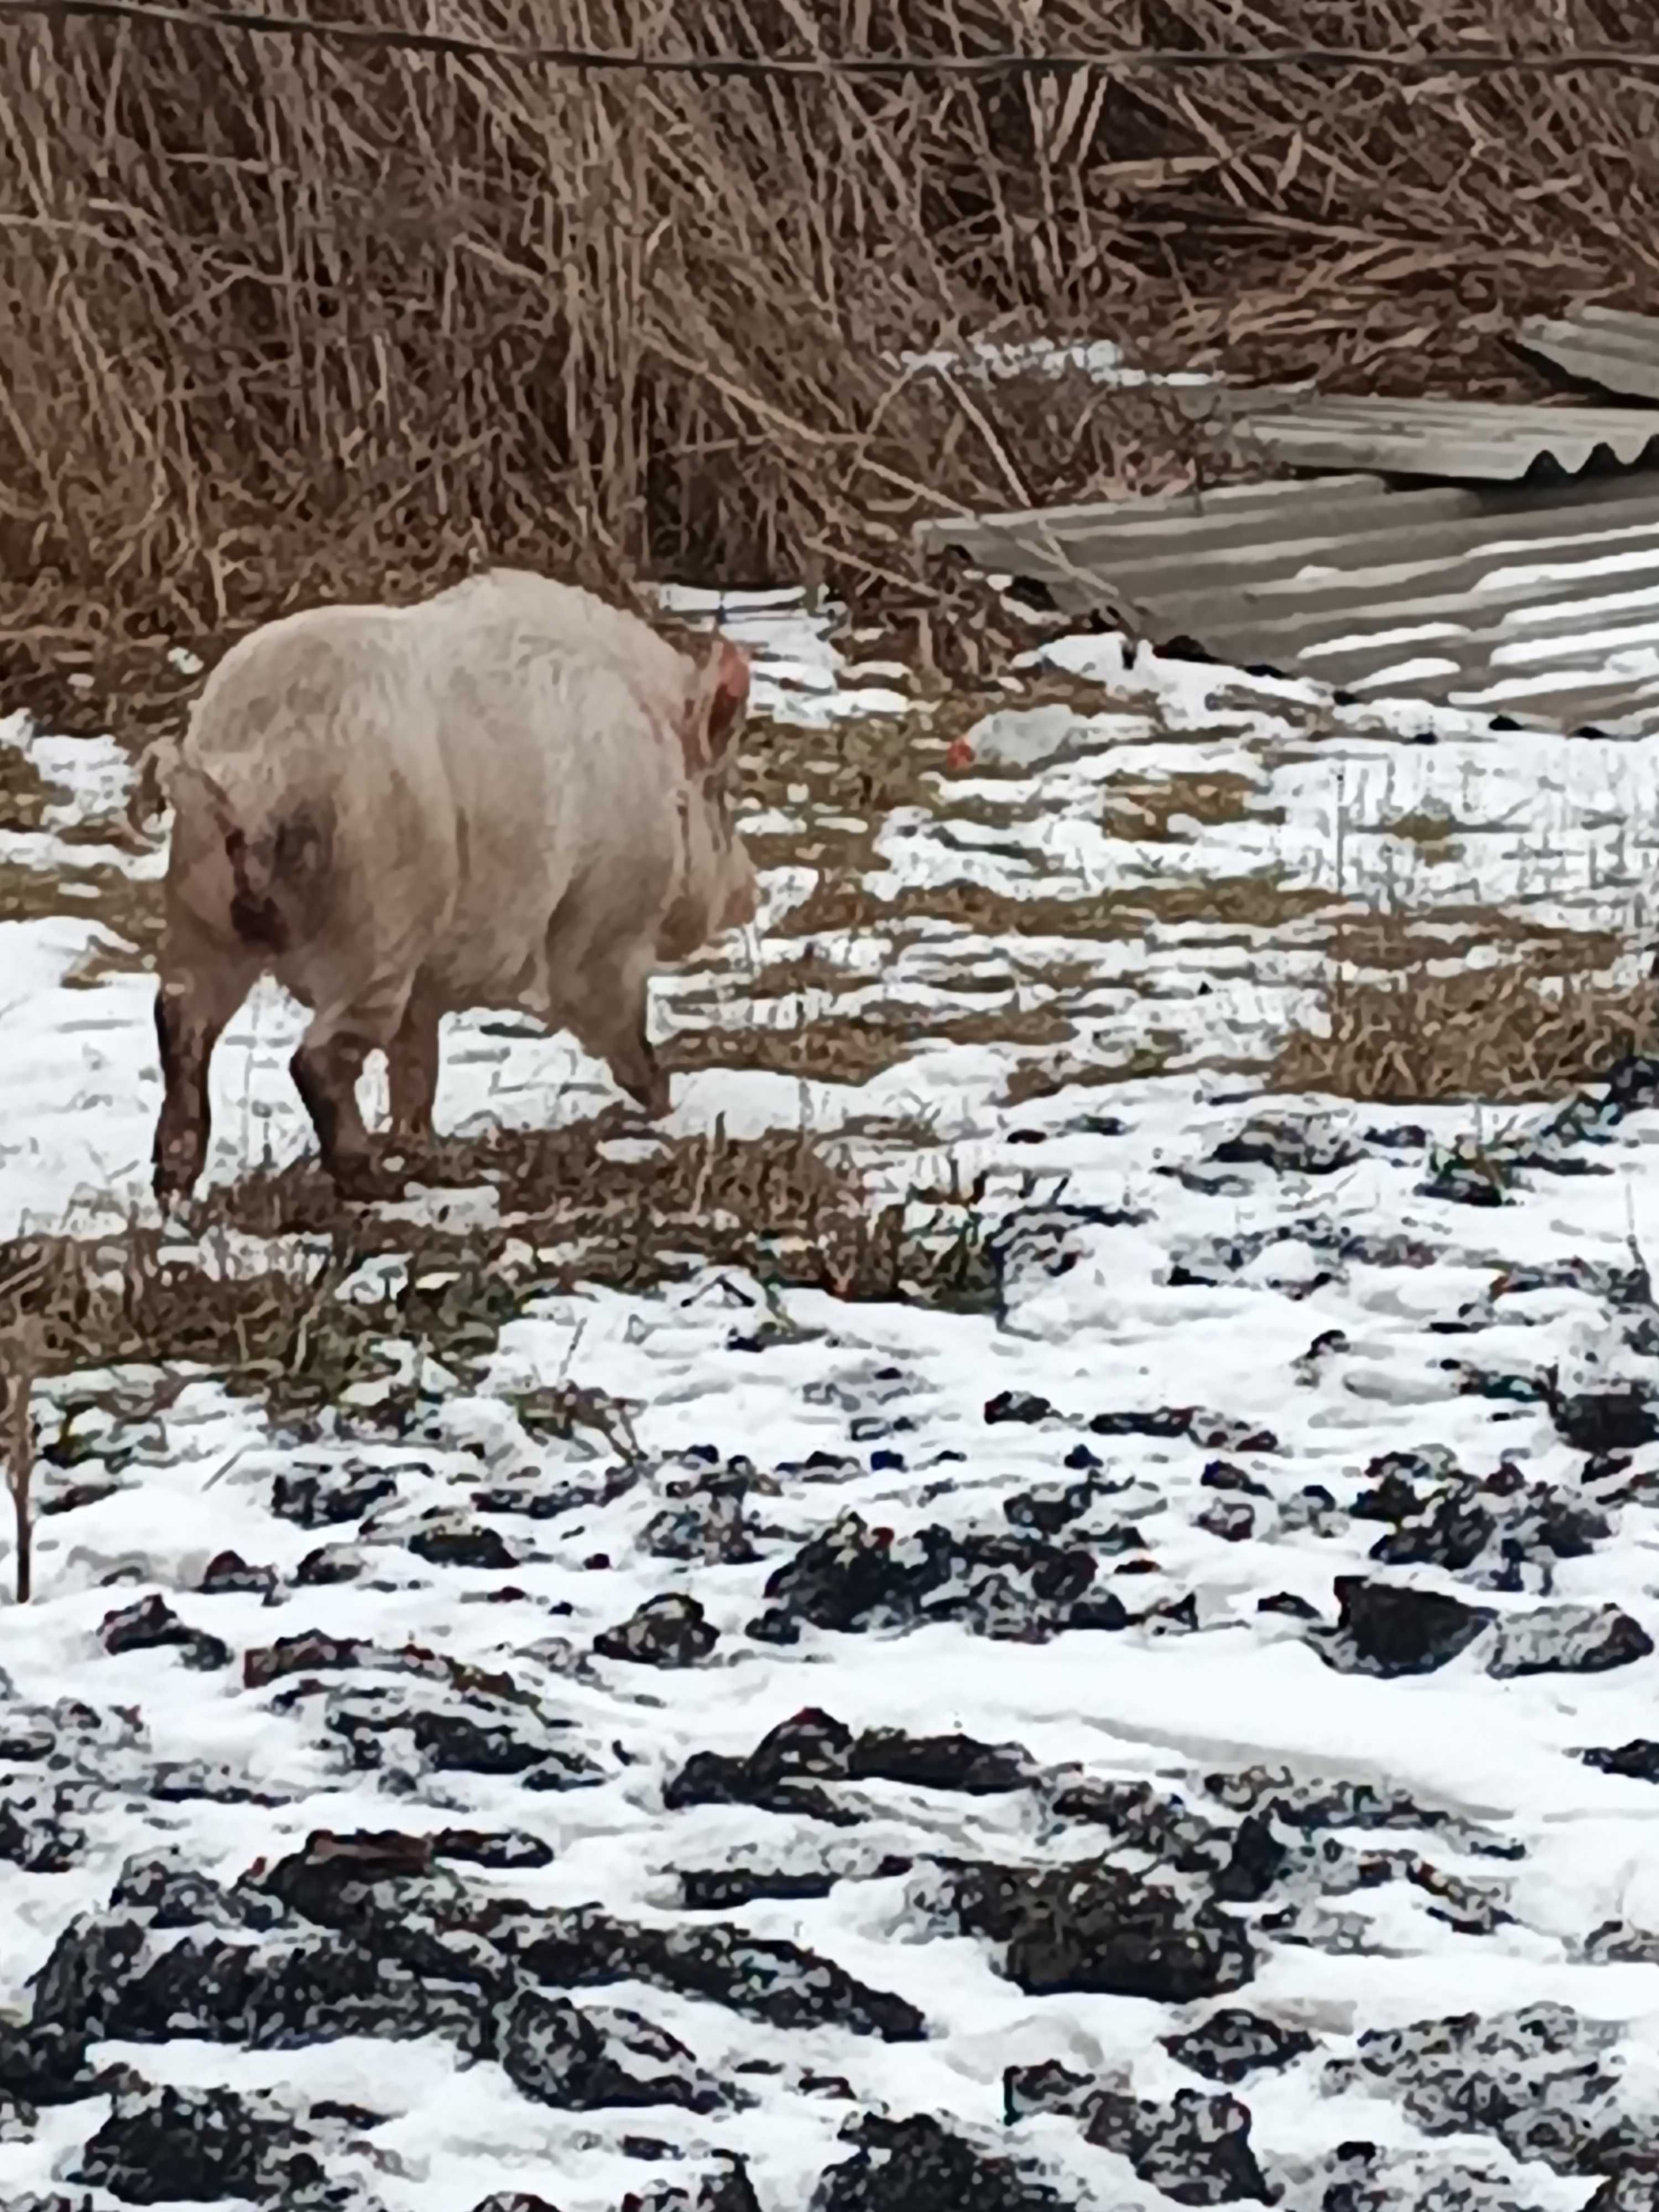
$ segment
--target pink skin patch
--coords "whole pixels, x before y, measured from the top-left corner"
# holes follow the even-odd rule
[[[951,770],[960,770],[971,765],[975,757],[973,748],[966,737],[957,737],[950,744],[945,757],[945,766]]]

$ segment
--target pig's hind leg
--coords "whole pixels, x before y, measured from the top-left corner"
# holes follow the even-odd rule
[[[368,1054],[378,1048],[390,1053],[403,1025],[410,992],[406,971],[395,980],[384,974],[360,990],[317,994],[323,1001],[290,1061],[290,1073],[317,1135],[322,1165],[343,1200],[368,1200],[398,1196],[404,1179],[377,1158],[361,1111],[356,1090]]]
[[[210,1070],[212,1054],[219,1038],[258,976],[259,961],[210,939],[176,915],[170,918],[160,958],[154,1017],[165,1094],[154,1140],[152,1187],[159,1205],[190,1194],[205,1165],[210,1139]]]

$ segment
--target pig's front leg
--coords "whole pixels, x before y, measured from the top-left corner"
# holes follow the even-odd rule
[[[647,1034],[648,986],[654,959],[654,946],[648,939],[606,955],[591,954],[576,972],[558,979],[559,1014],[586,1050],[606,1061],[617,1083],[634,1098],[651,1119],[659,1119],[670,1110],[670,1078],[659,1064]]]
[[[386,1048],[392,1141],[401,1151],[416,1151],[431,1145],[434,1137],[433,1114],[440,1079],[440,1020],[434,1006],[413,995],[397,1034]]]

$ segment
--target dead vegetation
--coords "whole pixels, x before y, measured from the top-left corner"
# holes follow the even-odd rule
[[[40,773],[27,753],[16,745],[0,744],[0,831],[27,832],[40,830],[47,810],[64,796]]]
[[[781,721],[767,724],[746,751],[740,773],[744,809],[777,811],[806,823],[805,834],[747,830],[744,837],[758,865],[869,866],[872,840],[884,818],[904,807],[978,827],[1012,830],[1044,819],[1046,810],[1036,799],[1003,800],[958,787],[950,748],[992,713],[1062,707],[1083,720],[1105,713],[1133,713],[1146,736],[1166,739],[1136,702],[1060,672],[1035,668],[998,685],[967,684],[933,698],[917,698],[908,714],[845,714],[817,729]],[[1235,771],[1197,769],[1170,776],[1127,774],[1103,787],[1102,826],[1126,839],[1171,843],[1184,836],[1170,825],[1183,816],[1201,828],[1251,817],[1272,823],[1283,814],[1259,807],[1260,785]],[[1036,770],[974,759],[962,771],[974,779],[1027,778]],[[963,841],[963,850],[1004,849]],[[1030,858],[1016,842],[1006,852]]]
[[[839,1142],[798,1131],[737,1140],[719,1126],[707,1137],[670,1141],[619,1107],[591,1120],[538,1130],[496,1129],[477,1139],[441,1139],[414,1164],[418,1188],[492,1192],[498,1221],[485,1233],[415,1229],[395,1216],[343,1208],[314,1163],[253,1173],[197,1200],[173,1237],[133,1229],[107,1242],[31,1238],[0,1253],[0,1330],[9,1323],[4,1283],[28,1269],[30,1310],[39,1325],[44,1373],[143,1359],[190,1360],[268,1382],[279,1373],[292,1382],[323,1355],[315,1340],[317,1310],[366,1260],[405,1256],[415,1305],[404,1312],[404,1333],[421,1335],[441,1359],[466,1355],[455,1330],[503,1310],[489,1282],[507,1283],[506,1245],[534,1252],[540,1287],[567,1287],[576,1279],[644,1288],[702,1263],[753,1267],[778,1280],[811,1284],[855,1299],[895,1297],[906,1283],[922,1296],[949,1280],[901,1221],[903,1208],[872,1210],[864,1182]],[[289,1261],[239,1275],[234,1254],[294,1237],[306,1241]],[[465,1278],[442,1312],[420,1307],[421,1285]],[[880,1127],[890,1144],[927,1143],[926,1126],[896,1120]],[[200,1249],[200,1260],[170,1256],[186,1243]]]
[[[123,1367],[184,1363],[221,1375],[231,1389],[266,1395],[284,1411],[315,1411],[337,1401],[350,1386],[388,1371],[374,1350],[386,1322],[368,1306],[336,1300],[332,1294],[352,1271],[357,1255],[343,1230],[320,1261],[306,1254],[264,1258],[259,1267],[238,1269],[222,1249],[199,1260],[182,1260],[159,1231],[132,1230],[110,1240],[59,1237],[24,1238],[0,1249],[0,1336],[29,1332],[34,1380]],[[477,1310],[488,1312],[488,1283],[479,1280]],[[433,1321],[416,1297],[415,1320],[427,1326]]]
[[[659,1051],[660,1062],[673,1073],[718,1068],[770,1072],[805,1081],[859,1085],[905,1059],[918,1045],[931,1041],[938,1033],[936,1026],[895,1025],[862,1010],[857,1015],[823,1015],[784,1022],[772,1018],[678,1030]]]
[[[1067,1090],[1102,1088],[1164,1074],[1182,1041],[1168,1032],[1155,1030],[1115,1059],[1096,1054],[1083,1059],[1066,1052],[1042,1060],[1021,1060],[1012,1072],[1002,1091],[1003,1103],[1017,1106],[1058,1096]]]
[[[61,916],[82,916],[99,923],[121,942],[98,945],[64,980],[76,987],[89,986],[110,973],[141,971],[152,965],[162,927],[160,886],[154,881],[136,878],[112,862],[59,869],[29,866],[0,856],[0,921],[31,921]]]
[[[778,934],[803,939],[871,930],[890,939],[925,923],[943,923],[996,939],[1064,939],[1109,942],[1144,936],[1150,928],[1197,925],[1273,931],[1314,915],[1334,913],[1341,904],[1329,890],[1289,883],[1280,870],[1272,868],[1235,875],[1169,878],[1120,884],[1097,893],[1067,896],[1036,890],[1027,896],[957,879],[906,888],[884,896],[858,876],[820,878],[805,900],[782,915],[774,926]]]
[[[1012,830],[1037,824],[1048,817],[1051,810],[1039,799],[1010,800],[991,799],[976,792],[971,793],[957,791],[951,793],[949,820],[992,831]]]
[[[909,562],[907,524],[924,513],[1100,496],[1227,472],[1163,395],[1030,373],[992,382],[902,370],[896,353],[974,336],[1117,336],[1153,366],[1218,362],[1252,380],[1318,375],[1329,388],[1519,397],[1547,387],[1503,343],[1512,317],[1579,296],[1640,306],[1654,283],[1656,87],[1640,73],[1421,76],[1380,68],[1139,72],[1066,79],[740,80],[606,75],[239,33],[198,23],[22,19],[0,31],[8,127],[0,142],[8,405],[0,434],[0,572],[10,578],[3,647],[19,678],[78,668],[165,712],[164,639],[208,646],[254,617],[316,598],[430,588],[481,553],[577,570],[746,580],[823,576],[971,657],[983,644]],[[466,26],[487,40],[692,52],[993,53],[1098,46],[1103,17],[1090,0],[1057,0],[1034,20],[1015,0],[751,14],[714,0],[652,18],[568,0],[476,0]],[[1338,7],[1288,0],[1271,25],[1283,43],[1406,46],[1425,34],[1407,0]],[[1115,36],[1178,46],[1238,39],[1231,0],[1163,0],[1112,17]],[[1540,43],[1608,45],[1625,33],[1613,0],[1562,0],[1504,27]],[[1490,7],[1452,0],[1435,14],[1436,40],[1491,36]],[[376,22],[418,28],[430,19],[415,0],[386,0]]]
[[[1164,778],[1116,778],[1104,787],[1100,822],[1108,835],[1126,840],[1166,843],[1189,841],[1205,828],[1251,820],[1267,824],[1283,823],[1284,810],[1261,805],[1261,786],[1250,777],[1228,771],[1194,771],[1182,775]],[[1176,827],[1184,821],[1190,828]]]
[[[1352,970],[1390,972],[1424,969],[1436,963],[1464,963],[1480,957],[1486,948],[1501,947],[1519,958],[1531,976],[1580,976],[1609,969],[1626,948],[1623,938],[1610,929],[1547,928],[1523,914],[1500,908],[1450,902],[1370,914],[1345,914],[1322,943],[1335,980]]]
[[[26,1261],[21,1269],[6,1268],[0,1260],[0,1308],[5,1311],[5,1323],[0,1329],[0,1453],[3,1455],[6,1487],[12,1507],[14,1556],[14,1600],[20,1605],[29,1603],[33,1593],[33,1477],[36,1446],[33,1392],[40,1357],[40,1330],[29,1299],[35,1270]]]
[[[1266,1079],[1274,1091],[1327,1093],[1378,1103],[1515,1102],[1549,1098],[1601,1079],[1621,1055],[1659,1048],[1659,987],[1650,981],[1618,984],[1597,975],[1589,959],[1570,967],[1559,943],[1540,950],[1525,947],[1480,968],[1407,966],[1381,978],[1334,968],[1326,986],[1319,1025],[1295,1028],[1284,1040]]]
[[[940,1014],[934,1005],[921,1006],[876,999],[864,1002],[855,1015],[821,1016],[787,1024],[769,1021],[678,1031],[661,1050],[662,1063],[675,1073],[714,1067],[769,1071],[805,1080],[856,1085],[924,1050],[944,1045],[1040,1045],[1062,1042],[1075,1035],[1073,1025],[1054,1005],[1036,1008],[1006,1006],[958,1014]]]
[[[1381,833],[1415,845],[1433,859],[1455,858],[1462,848],[1456,840],[1460,826],[1456,817],[1449,810],[1438,805],[1426,804],[1378,825]]]
[[[905,1202],[872,1206],[860,1176],[830,1145],[797,1133],[739,1142],[725,1135],[653,1146],[647,1157],[616,1157],[605,1146],[631,1130],[621,1111],[584,1124],[439,1146],[422,1170],[434,1186],[495,1190],[501,1220],[488,1231],[454,1234],[341,1209],[314,1167],[256,1175],[196,1203],[189,1242],[135,1227],[111,1238],[30,1237],[0,1249],[0,1344],[27,1329],[36,1380],[184,1364],[218,1376],[230,1391],[262,1399],[275,1419],[305,1431],[329,1406],[394,1430],[416,1416],[422,1384],[407,1353],[412,1346],[464,1380],[494,1351],[501,1328],[532,1297],[585,1282],[642,1290],[704,1265],[750,1268],[769,1282],[814,1285],[850,1300],[906,1298],[954,1307],[983,1308],[993,1293],[971,1194],[915,1219]],[[894,1123],[889,1135],[925,1141],[927,1131]],[[151,1393],[179,1387],[152,1375]]]
[[[5,1408],[8,1417],[6,1481],[13,1510],[15,1570],[13,1598],[19,1606],[30,1603],[33,1593],[33,1472],[35,1449],[33,1407],[33,1370],[25,1358],[12,1363],[5,1377]]]
[[[46,776],[20,744],[0,742],[0,834],[48,831],[62,845],[107,844],[121,834],[118,824],[107,817],[86,813],[60,823],[48,823],[47,817],[53,810],[65,806],[73,795],[69,788]]]
[[[919,805],[931,810],[939,801],[940,775],[950,739],[933,727],[933,716],[925,713],[914,715],[840,714],[821,728],[786,721],[768,722],[746,745],[739,772],[744,802],[792,813],[802,811],[862,817],[884,816],[899,805]]]
[[[806,994],[837,996],[867,988],[872,979],[854,968],[831,958],[821,945],[808,942],[790,957],[769,960],[758,968],[740,971],[740,990],[744,1001],[757,1006],[775,1006],[778,1001]],[[732,988],[723,961],[717,956],[705,955],[689,985],[675,992],[675,1011],[702,1015],[720,1006]]]

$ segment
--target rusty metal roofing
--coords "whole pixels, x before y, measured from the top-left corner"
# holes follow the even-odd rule
[[[1379,476],[1361,475],[1228,487],[1201,494],[926,522],[915,533],[924,548],[962,554],[981,569],[1042,582],[1064,612],[1103,611],[1131,635],[1200,651],[1221,662],[1319,679],[1358,697],[1407,696],[1441,702],[1539,726],[1659,728],[1659,476],[1623,476],[1540,487],[1390,489]]]
[[[1580,381],[1607,391],[1659,402],[1659,318],[1589,305],[1561,319],[1534,318],[1520,325],[1514,343]]]
[[[1659,416],[1644,408],[1498,404],[1475,401],[1322,397],[1241,391],[1228,394],[1217,408],[1214,423],[1243,454],[1268,465],[1319,470],[1363,470],[1456,481],[1513,482],[1531,476],[1577,475],[1591,464],[1631,467],[1659,456]]]

